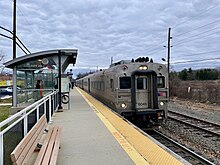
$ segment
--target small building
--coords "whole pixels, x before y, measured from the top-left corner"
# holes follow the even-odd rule
[[[33,101],[35,97],[36,89],[37,82],[41,81],[41,88],[43,91],[43,95],[50,91],[55,89],[55,85],[56,81],[59,82],[57,77],[61,77],[61,74],[65,71],[69,64],[75,65],[77,56],[77,49],[57,49],[55,50],[43,51],[30,54],[19,57],[5,63],[5,67],[13,69],[13,82],[14,80],[13,87],[20,87],[23,94],[17,90],[13,90],[13,106],[16,107],[21,103],[26,102]]]

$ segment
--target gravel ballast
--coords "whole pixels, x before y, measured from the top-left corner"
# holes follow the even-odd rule
[[[194,131],[190,129],[185,129],[185,125],[184,127],[183,124],[178,123],[174,121],[169,120],[161,127],[160,131],[175,140],[208,159],[216,164],[220,164],[220,138],[217,139],[212,137],[205,137],[197,132]],[[173,100],[169,103],[169,108],[167,109],[174,111],[189,115],[198,118],[216,123],[220,124],[220,106],[218,105],[213,105],[198,103],[194,103],[189,101]]]

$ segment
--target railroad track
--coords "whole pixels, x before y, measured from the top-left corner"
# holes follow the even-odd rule
[[[166,136],[159,132],[155,130],[153,130],[149,132],[146,132],[152,137],[174,152],[193,165],[213,165],[215,164],[206,159],[194,152],[188,149],[182,145],[178,143]]]
[[[220,125],[215,123],[210,122],[196,118],[183,114],[168,110],[168,119],[174,120],[178,122],[182,123],[191,127],[197,130],[203,131],[203,133],[201,133],[202,136],[206,138],[212,137],[216,137],[218,140],[220,137]]]

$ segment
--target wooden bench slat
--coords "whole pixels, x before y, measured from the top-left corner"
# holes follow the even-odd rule
[[[11,154],[11,158],[12,162],[19,161],[17,162],[21,162],[25,159],[27,150],[24,149],[31,146],[26,144],[32,144],[29,142],[32,142],[37,139],[38,135],[37,136],[36,132],[42,132],[41,130],[45,128],[46,126],[46,120],[45,116],[42,116],[35,126],[31,129],[28,133],[17,146]]]
[[[51,130],[50,128],[49,131],[45,140],[42,146],[42,147],[39,152],[35,162],[34,165],[40,165],[42,162],[42,160],[44,156],[47,149],[48,144],[50,140],[51,135],[53,132],[52,128]]]
[[[46,126],[46,123],[44,127],[43,128],[43,129],[40,130],[40,132],[35,133],[40,135],[37,136],[37,138],[34,142],[29,149],[29,150],[23,162],[25,164],[29,163],[28,162],[28,161],[36,148],[38,143],[39,143],[39,142],[41,138],[43,133]]]
[[[55,165],[57,161],[59,148],[60,148],[60,140],[61,132],[61,128],[59,127],[57,131],[57,135],[55,141],[54,147],[51,158],[50,163],[50,165]]]
[[[30,141],[26,146],[22,152],[21,154],[16,161],[17,162],[13,162],[17,165],[23,164],[27,163],[32,154],[37,146],[37,144],[39,141],[43,133],[43,131],[46,126],[46,124],[42,126],[42,129],[41,129],[34,133],[36,133],[36,134]]]
[[[48,165],[49,164],[49,160],[50,160],[54,145],[54,142],[57,135],[57,131],[58,127],[54,126],[56,127],[53,127],[53,132],[51,136],[50,140],[48,144],[47,151],[45,154],[42,164],[43,165]]]
[[[32,128],[28,133],[21,141],[14,150],[11,154],[11,158],[13,163],[13,165],[22,165],[27,164],[31,157],[31,156],[36,148],[39,142],[46,127],[47,123],[45,115],[43,115],[39,120]],[[47,134],[42,146],[35,161],[35,165],[48,165],[49,163],[52,165],[56,165],[59,149],[60,143],[61,129],[59,126],[55,126],[51,128]]]
[[[17,161],[17,159],[23,150],[30,139],[35,133],[35,132],[40,126],[43,121],[43,119],[45,118],[41,117],[37,124],[31,129],[32,130],[28,132],[28,133],[21,141],[13,151],[11,154],[12,161],[14,162],[16,159]]]

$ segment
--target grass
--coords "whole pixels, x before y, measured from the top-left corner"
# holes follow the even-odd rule
[[[12,98],[8,98],[6,99],[0,99],[0,103],[12,103]]]
[[[8,118],[9,114],[9,109],[10,111],[11,106],[0,106],[0,122]]]

